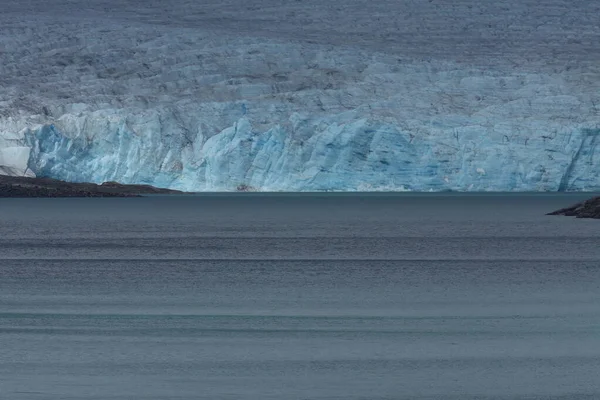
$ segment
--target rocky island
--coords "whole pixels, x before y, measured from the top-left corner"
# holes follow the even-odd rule
[[[0,198],[13,197],[25,198],[30,197],[139,197],[146,194],[174,194],[183,192],[175,190],[159,188],[149,185],[127,185],[114,182],[106,182],[101,184],[87,183],[74,183],[48,178],[17,177],[0,175]]]
[[[600,197],[595,197],[590,199],[572,206],[557,210],[553,212],[546,214],[549,215],[555,215],[574,216],[578,218],[593,218],[600,219]]]

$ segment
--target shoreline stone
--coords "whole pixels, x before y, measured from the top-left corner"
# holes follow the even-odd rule
[[[0,198],[19,198],[74,197],[140,197],[146,194],[180,194],[184,193],[176,190],[159,188],[149,185],[127,185],[114,182],[106,182],[100,185],[92,183],[72,183],[49,178],[16,177],[0,175]]]

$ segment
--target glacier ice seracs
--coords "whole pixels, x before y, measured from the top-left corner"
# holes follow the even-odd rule
[[[548,191],[600,190],[600,157],[596,151],[600,138],[600,68],[586,55],[558,55],[549,63],[543,46],[528,50],[542,55],[529,60],[527,49],[504,49],[498,54],[484,54],[464,62],[432,45],[429,57],[420,57],[406,49],[386,48],[384,39],[367,46],[323,43],[324,33],[311,43],[257,32],[250,36],[182,26],[176,16],[162,24],[139,21],[125,25],[98,17],[65,17],[57,20],[42,14],[34,16],[36,27],[14,18],[0,28],[2,68],[0,107],[0,174],[49,176],[70,181],[141,183],[192,191],[268,190],[281,191],[336,190],[361,191],[392,190]],[[585,31],[592,35],[599,30],[592,26]]]

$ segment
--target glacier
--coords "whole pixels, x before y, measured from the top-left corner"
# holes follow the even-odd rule
[[[441,11],[430,4],[351,1],[342,7],[353,7],[346,13],[331,6],[303,6],[290,2],[274,8],[270,1],[257,2],[255,12],[243,12],[245,4],[236,0],[230,9],[211,2],[200,4],[183,2],[172,10],[161,9],[159,2],[146,1],[143,14],[135,1],[116,2],[108,9],[95,1],[76,11],[64,0],[33,2],[30,10],[16,0],[0,18],[0,174],[46,176],[71,181],[140,183],[189,191],[445,191],[600,191],[600,111],[600,60],[593,44],[600,36],[600,27],[588,21],[590,3],[554,0],[555,9],[564,11],[558,19],[550,9],[515,0],[509,10],[493,10],[494,2],[463,1]],[[403,11],[403,25],[379,8],[385,4]],[[319,19],[343,15],[345,20],[332,27]],[[269,20],[268,28],[255,26],[249,15]],[[359,28],[376,14],[379,28]],[[475,33],[467,24],[474,21],[479,27]],[[274,17],[288,15],[285,25]],[[453,24],[439,22],[451,15]],[[448,31],[433,32],[440,25]]]

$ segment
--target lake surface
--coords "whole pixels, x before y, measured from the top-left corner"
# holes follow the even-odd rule
[[[0,398],[8,400],[105,399],[365,399],[600,399],[600,221],[544,216],[548,212],[591,196],[587,194],[367,194],[274,194],[214,194],[202,196],[119,199],[0,199]]]

